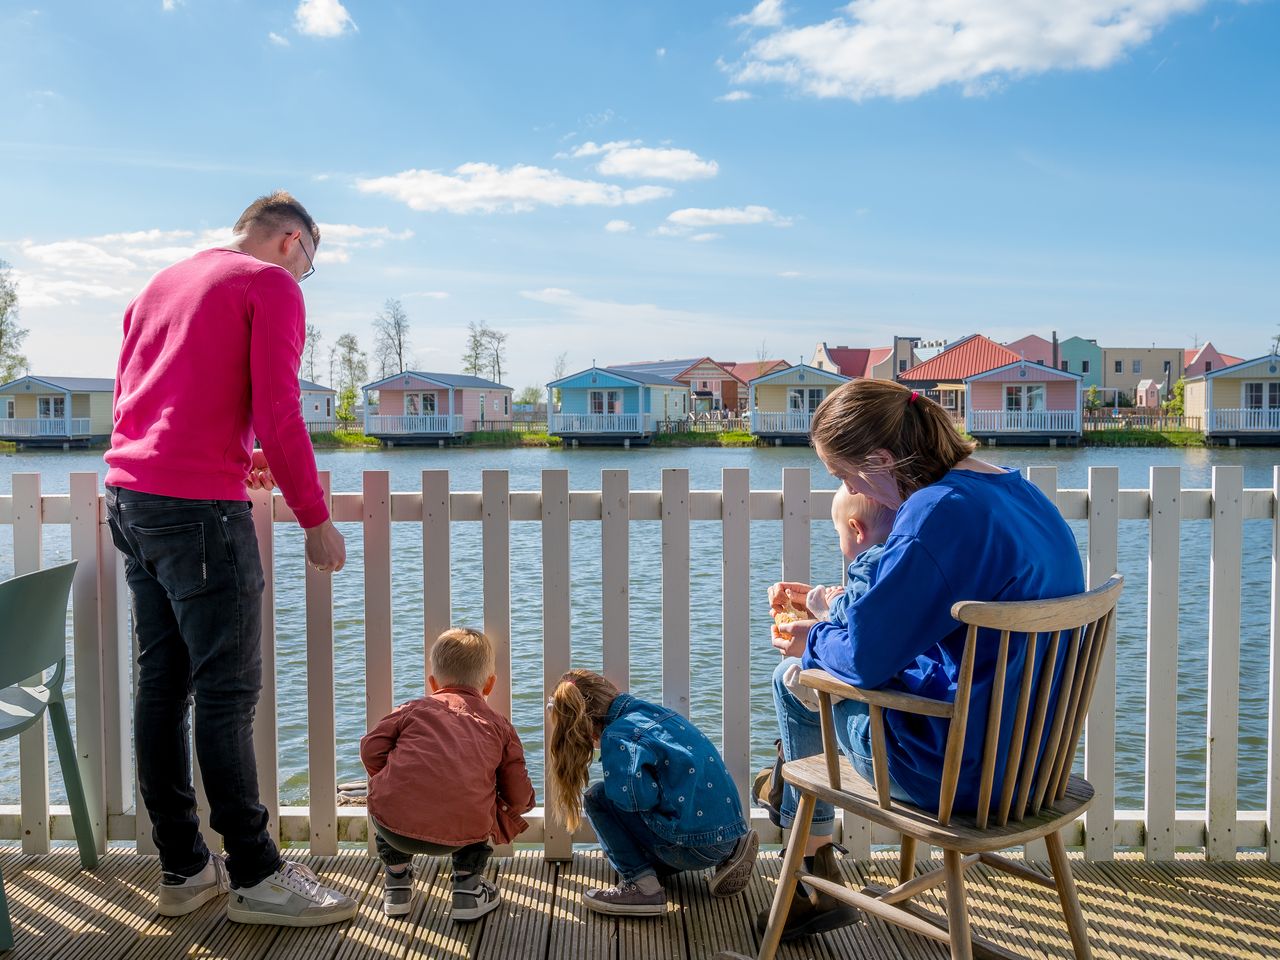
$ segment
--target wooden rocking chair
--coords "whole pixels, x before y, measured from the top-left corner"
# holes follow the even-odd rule
[[[880,918],[950,945],[953,960],[978,956],[1014,958],[1018,955],[970,933],[964,883],[965,868],[979,862],[1057,891],[1077,960],[1092,956],[1061,832],[1093,802],[1093,787],[1071,770],[1124,578],[1117,574],[1102,586],[1083,594],[1054,600],[1018,602],[957,602],[951,616],[969,626],[954,702],[937,701],[900,692],[861,689],[842,683],[820,669],[801,672],[801,683],[819,692],[824,754],[784,764],[782,776],[800,792],[799,806],[758,959],[773,960],[798,881]],[[859,891],[807,874],[802,859],[816,804],[820,798],[902,834],[898,884],[890,889],[868,885]],[[937,813],[893,800],[890,793],[883,712],[888,709],[950,719]],[[979,628],[1000,631],[980,769],[961,769],[977,643],[996,641]],[[838,752],[832,717],[832,696],[869,703],[875,786],[867,783]],[[1017,698],[1003,786],[998,797],[992,797],[1010,645],[1026,642],[1025,666],[1015,684]],[[998,855],[996,851],[1042,838],[1047,846],[1053,879]],[[952,813],[960,777],[980,777],[977,809],[971,814]],[[942,847],[945,866],[925,875],[913,876],[917,842]],[[945,882],[948,917],[943,918],[908,902],[914,897]],[[1049,706],[1052,671],[1065,645],[1059,696],[1050,715]],[[1030,702],[1037,651],[1045,644],[1035,702]],[[1044,744],[1042,753],[1023,746]]]

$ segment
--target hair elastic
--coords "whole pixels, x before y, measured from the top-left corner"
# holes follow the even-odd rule
[[[914,404],[917,400],[919,396],[918,392],[913,390],[908,400],[908,404]]]

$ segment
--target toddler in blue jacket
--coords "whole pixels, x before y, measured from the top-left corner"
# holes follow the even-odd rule
[[[712,869],[708,887],[712,896],[727,897],[743,891],[753,874],[759,839],[745,821],[735,786],[718,751],[705,735],[678,713],[619,691],[608,679],[590,671],[575,669],[564,674],[547,704],[553,720],[546,754],[550,778],[556,789],[551,802],[571,832],[579,826],[584,811],[620,881],[614,888],[588,890],[583,901],[595,913],[635,916],[665,914],[667,905],[660,877],[687,870]],[[604,779],[587,788],[590,764],[599,745]]]

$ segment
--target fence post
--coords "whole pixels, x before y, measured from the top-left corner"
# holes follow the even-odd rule
[[[1280,465],[1273,468],[1273,483],[1271,501],[1272,542],[1271,546],[1269,696],[1268,719],[1267,830],[1267,857],[1273,863],[1280,862]]]
[[[629,545],[630,505],[629,474],[627,470],[601,470],[602,506],[601,549],[602,625],[603,674],[621,690],[629,690]]]
[[[1113,617],[1106,649],[1097,669],[1094,692],[1085,730],[1085,775],[1095,789],[1095,801],[1085,815],[1085,855],[1090,860],[1111,860],[1114,854],[1115,800],[1115,687],[1116,675],[1115,622]],[[1117,467],[1091,467],[1089,471],[1088,504],[1087,586],[1091,589],[1104,583],[1116,571],[1118,551],[1118,506],[1119,472]]]
[[[1178,466],[1159,466],[1150,468],[1150,538],[1148,568],[1146,698],[1145,849],[1148,860],[1173,860],[1176,853],[1177,683],[1179,647],[1179,577],[1181,518],[1181,478]]]
[[[43,854],[49,851],[49,810],[47,716],[42,714],[37,722],[19,735],[19,752],[22,836],[22,849],[25,854]],[[12,477],[14,564],[15,576],[38,571],[42,565],[42,510],[40,473],[15,473]],[[31,678],[32,683],[41,683],[41,677]]]
[[[1237,779],[1241,578],[1243,527],[1243,468],[1238,466],[1214,466],[1212,477],[1212,531],[1210,560],[1207,746],[1207,827],[1205,853],[1207,860],[1236,858]]]
[[[421,475],[422,485],[422,567],[424,624],[423,649],[424,663],[422,679],[424,688],[430,671],[429,650],[436,637],[450,626],[451,620],[449,471],[445,470],[424,470]]]
[[[98,477],[96,473],[76,473],[69,475],[71,554],[78,562],[72,589],[76,720],[75,738],[82,782],[93,828],[95,846],[100,854],[106,854],[107,816],[105,793],[105,720],[103,674],[101,654],[99,604],[100,565]]]
[[[688,718],[690,710],[690,542],[689,473],[687,469],[663,469],[661,482],[662,578],[662,696],[664,705]]]
[[[305,569],[309,784],[310,806],[310,851],[312,855],[331,856],[337,854],[337,815],[333,616],[333,574],[316,570],[304,561]],[[319,476],[327,504],[332,511],[330,474],[323,470]]]
[[[493,646],[497,681],[488,701],[498,711],[508,718],[511,714],[510,587],[510,547],[509,476],[506,470],[483,470],[482,475],[482,519],[483,606],[484,631]]]
[[[542,475],[542,507],[541,511],[543,606],[544,699],[553,693],[562,675],[571,666],[571,636],[569,480],[568,470],[543,470]],[[545,749],[550,733],[549,712],[543,710],[544,774],[543,796],[544,814],[544,858],[551,860],[568,860],[572,858],[572,837],[566,826],[554,812],[556,791]]]
[[[260,801],[268,811],[268,833],[275,840],[281,837],[279,816],[278,709],[274,588],[274,491],[250,491],[255,531],[264,581],[264,587],[261,601],[262,623],[260,643],[262,667],[261,692],[258,700],[253,727],[253,738],[258,777]]]
[[[394,696],[392,631],[393,621],[392,593],[391,500],[389,471],[383,470],[365,470],[363,476],[363,542],[364,576],[366,729],[371,730],[392,709]],[[377,852],[374,831],[369,829],[368,848],[371,855]]]
[[[750,471],[744,468],[723,468],[722,474],[722,741],[726,765],[739,790],[739,798],[744,810],[750,811],[748,788],[750,778],[751,722],[750,669],[752,658],[752,638],[750,628]]]

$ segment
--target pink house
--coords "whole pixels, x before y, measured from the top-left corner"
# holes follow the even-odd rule
[[[1157,409],[1161,406],[1160,393],[1161,384],[1154,379],[1144,379],[1139,382],[1135,392],[1134,404],[1136,408]]]
[[[1197,348],[1184,350],[1185,364],[1184,377],[1189,378],[1213,372],[1242,362],[1242,358],[1221,354],[1209,341],[1202,346]]]
[[[468,375],[412,371],[405,371],[364,386],[366,435],[383,439],[387,444],[437,441],[487,429],[500,429],[511,420],[512,388],[490,380]],[[377,413],[370,414],[375,392]]]
[[[1053,367],[1053,346],[1052,342],[1038,335],[1032,334],[1004,345],[1024,359],[1046,366]]]
[[[991,444],[998,442],[1026,444],[1037,443],[1078,443],[1081,431],[1082,375],[1025,360],[1021,360],[966,378],[966,431],[975,438]]]

